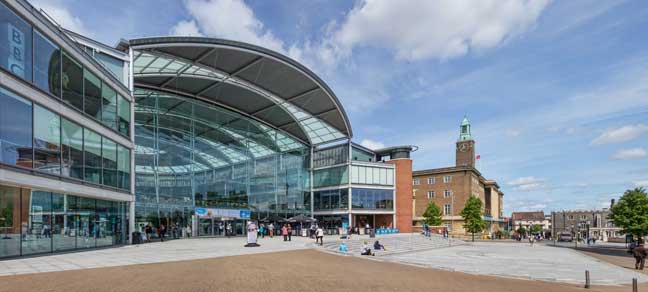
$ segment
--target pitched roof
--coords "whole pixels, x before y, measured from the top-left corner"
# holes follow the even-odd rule
[[[513,212],[511,216],[512,220],[539,220],[541,221],[545,219],[544,212],[542,211],[534,211],[532,212]]]

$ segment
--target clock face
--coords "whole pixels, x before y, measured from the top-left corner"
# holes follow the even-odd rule
[[[464,152],[470,151],[469,150],[471,145],[468,143],[462,143],[457,146],[459,151]]]

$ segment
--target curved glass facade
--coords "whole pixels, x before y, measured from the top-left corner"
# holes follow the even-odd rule
[[[136,145],[135,167],[136,219],[138,226],[146,222],[154,225],[189,224],[195,207],[250,210],[252,220],[275,216],[286,218],[301,214],[310,215],[310,188],[308,164],[310,148],[294,139],[259,122],[220,107],[178,95],[145,89],[135,89],[135,123]]]

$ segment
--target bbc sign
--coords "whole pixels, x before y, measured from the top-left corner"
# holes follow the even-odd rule
[[[20,30],[14,26],[10,23],[7,23],[7,34],[9,46],[9,51],[7,63],[9,70],[13,73],[25,79],[25,63],[26,53],[25,34]]]

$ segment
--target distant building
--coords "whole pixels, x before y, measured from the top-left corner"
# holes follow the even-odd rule
[[[413,171],[412,182],[414,194],[413,201],[414,225],[419,227],[423,219],[423,215],[430,201],[435,202],[442,212],[443,225],[453,234],[464,234],[463,218],[459,215],[470,195],[481,198],[484,208],[484,217],[489,223],[487,230],[488,234],[501,229],[505,224],[503,216],[503,195],[496,181],[486,179],[475,167],[476,158],[475,153],[475,141],[471,135],[470,122],[465,117],[460,126],[460,134],[459,139],[456,143],[456,166],[450,167]]]
[[[569,210],[555,211],[551,213],[552,223],[552,234],[557,235],[563,232],[571,233],[573,237],[586,238],[595,238],[603,241],[607,241],[611,238],[619,238],[624,236],[620,227],[615,226],[612,220],[609,219],[610,211],[609,207],[597,210]],[[613,200],[611,205],[615,204]]]
[[[542,231],[545,236],[551,231],[551,216],[545,216],[544,211],[534,211],[530,212],[513,212],[511,216],[511,222],[513,230],[517,230],[520,226],[527,230],[531,230],[531,227],[535,225],[542,226]]]

